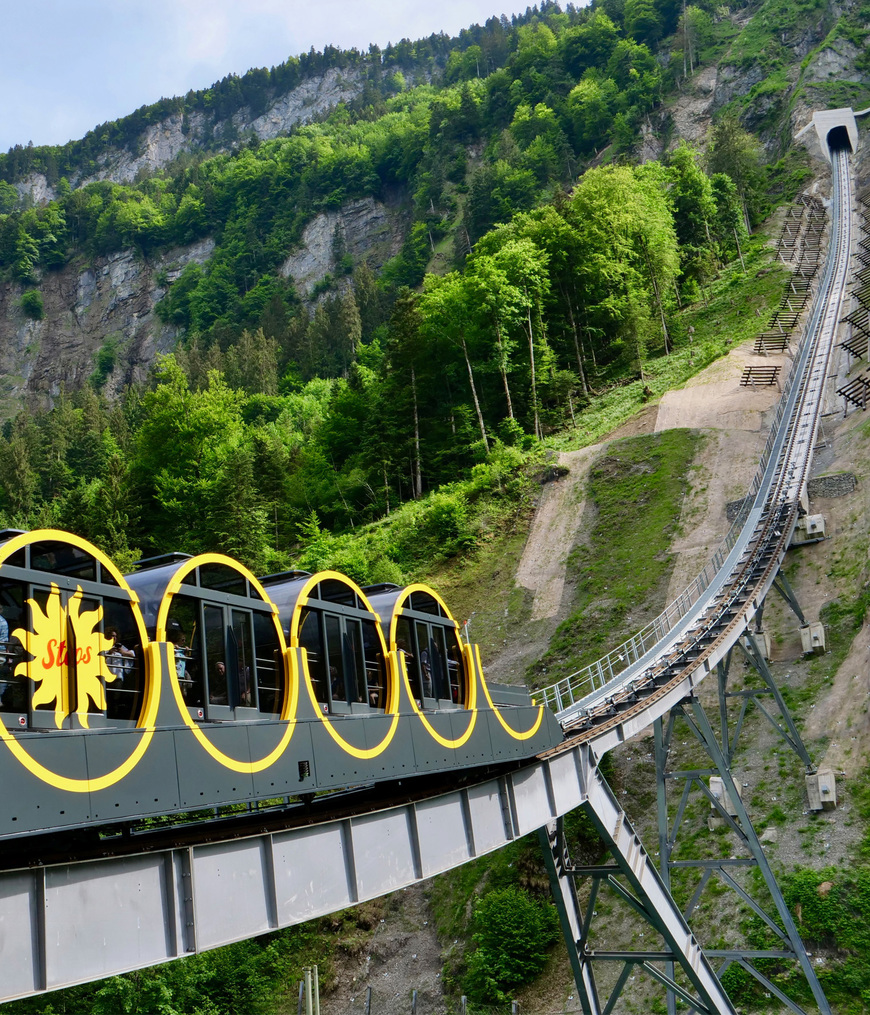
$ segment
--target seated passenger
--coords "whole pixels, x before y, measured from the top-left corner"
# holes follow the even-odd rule
[[[167,641],[174,646],[174,654],[177,677],[185,702],[194,705],[201,703],[196,699],[192,676],[188,676],[187,669],[190,653],[186,643],[186,636],[182,628],[178,624],[170,626],[167,632]]]
[[[122,682],[133,667],[132,661],[135,657],[135,652],[121,643],[118,629],[113,627],[106,630],[105,639],[112,642],[111,647],[102,653],[106,658],[108,667],[111,673]]]

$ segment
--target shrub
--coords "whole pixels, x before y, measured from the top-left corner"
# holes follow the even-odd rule
[[[547,949],[556,940],[558,928],[556,912],[551,902],[536,900],[520,888],[508,887],[490,892],[476,902],[473,920],[475,931],[473,938],[476,948],[469,960],[467,984],[468,997],[481,1003],[500,1003],[509,999],[509,991],[531,981],[541,973],[547,960]]]
[[[31,290],[24,293],[21,298],[20,303],[21,308],[26,315],[33,320],[42,320],[44,316],[44,307],[41,293],[37,290]]]

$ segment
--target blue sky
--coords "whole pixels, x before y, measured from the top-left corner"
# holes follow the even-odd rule
[[[442,30],[451,35],[473,23],[482,23],[493,14],[510,13],[495,0],[367,0],[97,0],[4,0],[0,44],[0,152],[17,143],[58,144],[80,137],[99,123],[118,118],[160,98],[206,87],[230,72],[243,73],[251,67],[276,65],[290,56],[329,44],[366,49],[371,41],[381,46],[405,37],[414,39]],[[526,3],[515,0],[514,10],[525,9]]]

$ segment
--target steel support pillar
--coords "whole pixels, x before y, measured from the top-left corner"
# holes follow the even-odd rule
[[[538,831],[543,852],[584,1015],[610,1015],[635,969],[644,973],[702,1015],[733,1015],[734,1009],[713,970],[619,804],[594,763],[591,750],[587,775],[587,799],[582,805],[614,862],[589,866],[575,866],[568,857],[561,818]],[[590,938],[595,909],[602,887],[612,892],[661,937],[662,946],[659,950],[617,951],[592,949]],[[607,999],[600,996],[593,968],[594,962],[623,963]],[[574,879],[589,878],[590,890],[585,906],[580,903]]]
[[[707,886],[715,878],[735,893],[777,940],[777,948],[764,951],[730,948],[706,952],[707,958],[723,960],[718,972],[720,976],[734,962],[744,968],[795,1015],[805,1015],[804,1011],[752,963],[758,958],[775,958],[797,962],[809,986],[821,1015],[830,1015],[830,1009],[789,911],[749,817],[731,772],[731,763],[739,732],[729,738],[727,697],[727,682],[731,658],[730,652],[718,666],[720,720],[722,741],[721,745],[697,697],[690,697],[654,724],[660,867],[663,882],[670,887],[673,871],[690,869],[698,872],[700,877],[693,893],[682,912],[687,921],[691,920]],[[739,842],[745,855],[711,860],[674,860],[678,836],[685,820],[692,788],[698,789]],[[678,718],[683,719],[711,762],[711,767],[668,772],[668,757],[675,724]],[[766,911],[741,883],[740,872],[751,867],[758,868],[773,903],[773,914]],[[711,774],[720,776],[729,804],[728,809],[711,791],[707,782]],[[682,792],[676,806],[672,824],[668,802],[668,785],[683,780]],[[669,993],[668,1006],[670,1014],[675,1011],[676,996]],[[799,756],[809,758],[798,736]],[[742,724],[748,699],[744,699],[740,720]],[[754,644],[751,634],[745,634]]]
[[[792,610],[797,618],[801,626],[805,627],[807,623],[796,596],[784,572],[780,570],[773,582],[773,586],[780,595]]]
[[[761,677],[765,686],[758,690],[735,692],[727,692],[720,682],[720,696],[723,692],[726,697],[743,697],[743,703],[740,717],[732,746],[725,752],[728,762],[733,754],[748,704],[752,700],[777,732],[803,763],[808,773],[816,772],[816,768],[805,746],[779,688],[772,675],[763,654],[751,632],[747,629],[739,643],[746,659]],[[758,696],[768,694],[772,696],[780,713],[782,724],[765,708]]]

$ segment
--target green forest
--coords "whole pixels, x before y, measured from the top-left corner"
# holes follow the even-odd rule
[[[728,174],[703,172],[695,151],[681,145],[666,164],[614,165],[588,171],[571,195],[514,216],[479,239],[460,268],[387,293],[364,263],[353,270],[352,285],[319,303],[311,317],[291,311],[280,294],[273,294],[259,318],[224,345],[217,320],[204,330],[191,323],[181,347],[154,367],[153,383],[110,405],[100,395],[101,359],[87,388],[60,396],[51,412],[22,412],[4,426],[6,469],[0,485],[7,524],[20,527],[54,524],[73,528],[111,552],[222,549],[260,570],[288,561],[303,528],[316,523],[337,532],[382,518],[404,501],[418,499],[512,449],[524,451],[568,426],[582,428],[583,413],[611,386],[646,377],[651,363],[688,344],[679,305],[699,298],[701,289],[745,240],[739,193]],[[214,263],[203,277],[188,268],[168,291],[166,314],[203,314],[201,285],[214,286],[221,265]],[[749,138],[730,121],[724,125],[722,146]],[[111,363],[109,345],[100,352]]]
[[[475,541],[465,519],[468,495],[444,484],[472,483],[473,493],[562,433],[584,443],[585,424],[616,390],[639,381],[638,400],[650,396],[663,363],[690,353],[686,309],[700,304],[726,265],[744,265],[747,228],[807,172],[767,165],[759,143],[727,109],[713,126],[705,154],[680,143],[663,162],[638,163],[634,154],[641,125],[684,65],[674,55],[694,39],[690,64],[734,30],[720,10],[643,2],[578,9],[547,3],[510,22],[495,18],[454,40],[432,39],[366,55],[331,51],[179,99],[182,108],[259,108],[276,89],[327,67],[359,67],[369,75],[361,99],[271,142],[240,139],[232,154],[182,156],[167,169],[131,185],[97,182],[74,188],[58,172],[81,172],[94,145],[134,144],[136,132],[168,108],[158,103],[65,149],[14,149],[0,160],[6,197],[22,172],[40,169],[57,179],[58,200],[0,215],[0,272],[20,286],[20,312],[37,320],[43,312],[39,280],[60,267],[133,246],[141,256],[210,235],[217,245],[207,265],[189,264],[168,286],[157,313],[184,336],[176,352],[155,365],[151,383],[108,403],[101,390],[120,353],[112,336],[98,352],[89,386],[61,394],[50,412],[25,409],[3,426],[3,452],[11,466],[0,479],[0,511],[8,527],[63,526],[90,538],[125,564],[156,551],[222,549],[260,571],[314,563],[326,537],[384,519],[404,504],[428,504],[411,548],[401,539],[348,570],[362,581],[413,577],[428,540],[447,554]],[[380,273],[344,254],[335,235],[337,277],[326,277],[313,304],[304,303],[278,268],[312,216],[354,197],[391,195],[408,210],[404,248]],[[426,271],[436,250],[447,255],[447,270]],[[670,52],[667,72],[655,52]],[[426,72],[432,83],[408,84]]]

